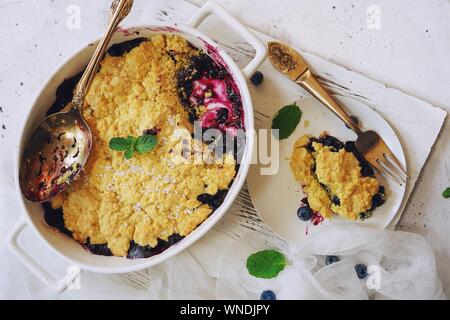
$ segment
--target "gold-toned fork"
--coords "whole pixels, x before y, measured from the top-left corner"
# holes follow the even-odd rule
[[[290,47],[284,44],[273,41],[268,43],[269,60],[276,69],[301,86],[339,117],[343,122],[357,134],[357,139],[355,143],[357,149],[372,166],[380,173],[392,179],[401,185],[407,181],[408,177],[406,170],[394,154],[388,147],[382,138],[374,131],[362,131],[356,122],[355,123],[342,106],[336,102],[320,82],[313,75],[308,65],[298,53]]]

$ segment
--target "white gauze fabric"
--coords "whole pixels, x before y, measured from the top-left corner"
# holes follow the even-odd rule
[[[425,239],[418,235],[410,233],[375,229],[347,224],[323,226],[320,231],[309,235],[301,247],[293,247],[278,239],[268,238],[257,232],[250,232],[239,239],[230,241],[228,248],[206,263],[201,253],[197,255],[196,246],[183,252],[167,262],[149,270],[153,285],[151,287],[151,298],[220,299],[259,299],[261,292],[268,289],[273,290],[279,299],[446,299],[441,283],[437,275],[433,252]],[[246,268],[246,261],[249,255],[264,249],[276,249],[284,253],[288,260],[288,266],[274,279],[258,279],[250,275]],[[369,276],[363,280],[358,279],[354,267],[360,263],[368,266]],[[330,265],[325,265],[325,258],[328,254],[339,256],[339,261]]]

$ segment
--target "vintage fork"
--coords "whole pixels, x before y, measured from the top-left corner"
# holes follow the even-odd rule
[[[356,122],[355,123],[342,106],[335,101],[321,83],[315,78],[307,64],[298,53],[288,46],[284,44],[272,41],[268,43],[269,53],[269,59],[274,66],[280,71],[301,86],[339,117],[343,122],[357,134],[357,139],[355,143],[357,149],[372,166],[380,173],[389,177],[401,185],[407,182],[408,176],[406,170],[394,154],[388,147],[382,138],[375,131],[362,131]]]

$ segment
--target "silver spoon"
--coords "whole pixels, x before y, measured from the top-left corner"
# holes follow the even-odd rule
[[[112,36],[121,20],[128,15],[134,0],[115,0],[111,6],[113,14],[107,30],[97,47],[76,88],[71,103],[63,110],[69,110],[52,114],[41,121],[32,134],[25,147],[22,156],[19,177],[21,192],[26,199],[33,202],[41,202],[46,201],[65,189],[76,179],[87,160],[92,146],[92,135],[89,127],[83,118],[81,111],[85,96],[88,91],[92,80],[98,70],[99,64],[103,58]]]

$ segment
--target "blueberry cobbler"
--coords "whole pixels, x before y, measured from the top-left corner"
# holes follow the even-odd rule
[[[149,39],[139,38],[111,47],[91,85],[83,111],[84,118],[93,132],[94,144],[83,174],[68,190],[43,204],[47,223],[79,242],[93,253],[103,255],[125,256],[129,258],[142,258],[158,254],[188,235],[222,204],[237,171],[237,152],[224,152],[218,157],[210,146],[210,142],[194,137],[194,121],[198,120],[203,130],[213,128],[232,138],[233,144],[240,130],[244,127],[240,94],[230,74],[201,50],[195,48],[179,35],[155,35]],[[139,136],[143,134],[156,135],[158,142],[156,149],[147,153],[135,153],[133,157],[125,158],[122,153],[111,150],[109,143],[115,137]],[[65,81],[57,91],[57,100],[49,112],[58,111],[70,101],[73,88],[80,77],[76,76]],[[200,155],[203,161],[185,161]]]
[[[357,150],[354,142],[350,141],[344,143],[336,138],[323,133],[319,138],[312,137],[305,135],[296,141],[290,161],[290,167],[296,179],[302,186],[307,198],[302,200],[303,204],[298,213],[302,220],[312,220],[314,224],[324,218],[330,218],[335,214],[348,219],[356,220],[369,218],[373,210],[383,204],[385,200],[385,189],[379,183],[375,177],[374,171]]]

